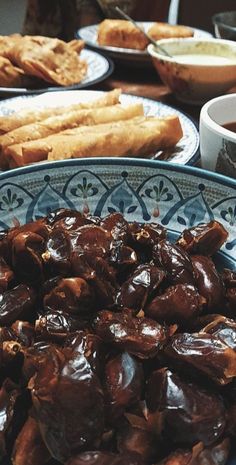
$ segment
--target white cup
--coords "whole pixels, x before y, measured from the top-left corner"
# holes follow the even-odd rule
[[[236,93],[232,93],[215,98],[207,102],[202,108],[200,115],[200,125],[199,129],[200,137],[200,142],[201,164],[204,169],[215,171],[223,174],[229,176],[236,178],[236,132],[224,128],[223,125],[227,123],[234,122],[236,123]]]

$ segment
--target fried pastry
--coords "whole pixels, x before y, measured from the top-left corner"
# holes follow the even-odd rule
[[[139,50],[143,50],[148,46],[148,41],[142,32],[137,29],[131,22],[124,20],[106,19],[99,24],[98,31],[97,40],[99,45],[105,46],[109,46],[125,48],[130,48]]]
[[[130,106],[123,106],[120,104],[98,108],[84,109],[80,109],[72,111],[66,111],[59,115],[55,116],[51,116],[41,121],[22,126],[1,136],[0,137],[0,142],[1,156],[8,146],[47,137],[48,136],[65,130],[71,128],[73,128],[84,125],[89,126],[113,121],[126,120],[133,117],[143,115],[144,113],[143,105],[138,103]]]
[[[16,112],[10,115],[6,116],[0,116],[0,134],[4,134],[17,128],[26,125],[33,123],[36,123],[52,116],[60,115],[68,112],[85,109],[97,108],[114,105],[118,103],[120,98],[121,90],[119,89],[115,89],[111,91],[106,93],[100,97],[94,100],[83,103],[79,103],[70,105],[66,107],[49,107],[41,109],[22,109],[20,112]]]
[[[163,22],[156,22],[148,29],[148,33],[152,39],[157,40],[167,38],[179,38],[192,37],[194,33],[193,29],[189,27],[181,25],[173,25]]]
[[[13,35],[6,36],[0,35],[0,56],[4,57],[9,59],[10,55],[11,52],[15,45],[20,40],[22,36],[19,34],[11,34]]]
[[[87,70],[87,63],[79,57],[73,47],[58,39],[51,38],[40,36],[25,36],[20,38],[12,49],[8,53],[10,60],[25,71],[25,73],[42,79],[53,84],[67,86],[79,83],[86,76]]]
[[[23,85],[24,81],[25,75],[24,71],[23,71],[17,67],[14,66],[7,58],[0,56],[0,86],[3,87],[19,87]]]
[[[9,166],[20,166],[34,161],[67,159],[70,158],[115,156],[114,157],[130,156],[132,157],[147,156],[162,148],[174,146],[179,140],[183,134],[180,122],[178,116],[172,116],[164,118],[138,116],[125,121],[120,121],[111,123],[101,124],[92,127],[86,126],[78,128],[67,130],[46,138],[22,144],[13,145],[7,148],[6,152],[11,161]]]

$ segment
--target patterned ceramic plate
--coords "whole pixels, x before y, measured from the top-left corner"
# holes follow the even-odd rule
[[[147,52],[148,51],[141,51],[133,49],[114,47],[110,47],[100,46],[97,42],[97,36],[98,24],[94,24],[96,25],[91,25],[81,28],[77,31],[77,37],[83,39],[88,46],[108,55],[113,58],[122,61],[138,65],[149,64],[151,63],[151,60]],[[212,37],[212,34],[206,31],[199,29],[194,29],[194,38],[203,38]],[[151,26],[154,22],[139,22],[140,25],[147,31]]]
[[[175,114],[179,116],[182,126],[184,135],[174,149],[158,152],[155,158],[165,159],[181,164],[195,164],[199,156],[198,147],[199,149],[199,136],[197,128],[190,118],[180,111],[162,103],[149,99],[134,96],[122,93],[120,101],[125,104],[139,103],[143,103],[146,116],[147,115],[153,115],[162,117]],[[8,114],[19,110],[24,107],[37,108],[41,108],[47,106],[59,106],[95,99],[99,97],[103,92],[101,91],[84,91],[81,90],[77,91],[58,92],[50,93],[45,93],[35,97],[29,96],[22,96],[1,101],[0,104],[0,115]]]
[[[229,232],[229,237],[220,255],[228,265],[236,269],[236,240],[235,236],[236,214],[236,180],[196,168],[176,165],[157,161],[125,159],[95,158],[61,161],[22,168],[0,174],[0,229],[5,229],[18,223],[22,224],[36,219],[58,208],[74,208],[82,212],[89,212],[94,215],[103,216],[116,211],[121,211],[129,221],[149,222],[156,221],[160,222],[173,234],[178,234],[184,229],[202,222],[207,222],[213,219],[219,220]]]
[[[19,95],[40,94],[43,92],[50,91],[50,92],[59,90],[78,89],[86,88],[105,79],[113,72],[114,66],[113,62],[108,58],[94,51],[85,49],[81,51],[81,58],[85,60],[88,64],[88,68],[87,75],[81,82],[77,84],[72,86],[62,87],[57,86],[51,87],[46,86],[40,89],[12,88],[0,87],[0,96],[11,95],[11,94],[15,95],[17,94]]]

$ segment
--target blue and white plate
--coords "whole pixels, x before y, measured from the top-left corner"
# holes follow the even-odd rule
[[[100,46],[97,41],[98,24],[94,24],[80,28],[76,33],[77,37],[85,41],[86,45],[111,57],[114,59],[125,62],[132,65],[151,65],[151,61],[150,57],[146,51],[142,51],[133,49],[117,47],[105,46]],[[206,31],[200,29],[192,28],[194,31],[194,38],[208,38],[213,35]],[[147,32],[149,28],[153,25],[153,22],[137,22]]]
[[[50,86],[45,83],[45,87],[33,89],[29,88],[14,88],[0,87],[0,96],[11,95],[25,95],[40,94],[43,92],[63,90],[81,89],[86,88],[96,83],[100,82],[104,80],[109,76],[110,76],[114,69],[113,61],[101,54],[95,51],[84,49],[80,52],[80,57],[87,62],[88,66],[87,75],[80,83],[70,86],[60,87],[62,86]]]
[[[228,240],[222,249],[221,256],[232,267],[236,269],[236,239],[235,235],[236,219],[236,180],[196,168],[155,161],[145,160],[102,158],[62,160],[54,163],[48,163],[21,168],[0,174],[0,229],[5,229],[17,224],[23,224],[41,217],[58,208],[71,208],[103,217],[112,212],[121,211],[129,221],[150,222],[158,221],[173,234],[179,234],[183,229],[191,227],[198,223],[207,222],[214,219],[220,221],[229,233]]]
[[[172,107],[156,101],[149,99],[126,94],[122,94],[120,98],[121,103],[127,105],[134,103],[142,103],[144,106],[145,114],[150,115],[163,117],[175,114],[179,116],[183,130],[183,137],[173,149],[169,149],[165,151],[159,151],[156,157],[180,164],[195,164],[199,156],[199,136],[197,128],[191,119],[186,115],[180,111]],[[35,97],[25,95],[1,101],[0,104],[0,115],[6,115],[26,107],[31,108],[37,108],[69,105],[74,103],[83,102],[96,99],[104,93],[103,91],[81,90],[74,91],[45,93]]]

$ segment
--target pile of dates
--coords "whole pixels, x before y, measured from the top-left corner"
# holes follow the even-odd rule
[[[121,213],[114,213],[102,219],[63,208],[35,222],[0,232],[0,463],[7,459],[15,465],[202,465],[224,465],[228,459],[236,434],[236,271],[225,269],[217,270],[214,261],[215,254],[229,236],[222,225],[215,221],[185,230],[175,243],[169,242],[166,230],[159,224],[128,223]]]

